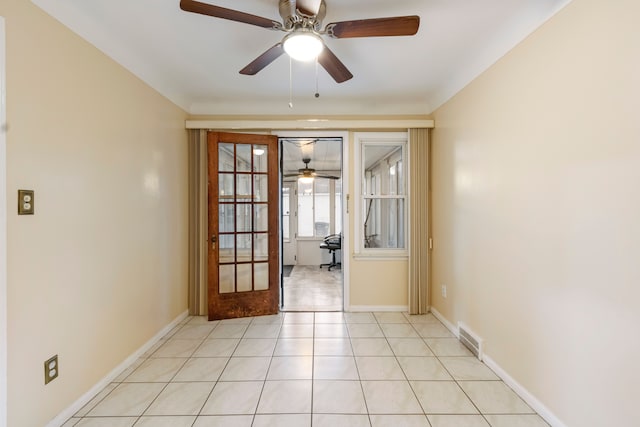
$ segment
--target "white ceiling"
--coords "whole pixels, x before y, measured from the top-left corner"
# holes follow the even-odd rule
[[[342,142],[341,138],[282,138],[282,148],[283,174],[294,173],[305,166],[302,160],[304,158],[309,158],[310,160],[308,167],[320,172],[336,175],[340,175],[342,160]]]
[[[285,54],[255,76],[240,75],[238,71],[281,39],[284,33],[245,24],[184,12],[179,7],[179,0],[31,0],[36,4],[191,114],[234,115],[391,115],[428,114],[445,102],[571,0],[327,0],[327,14],[324,23],[348,20],[417,14],[422,19],[417,36],[350,39],[332,39],[325,36],[325,42],[355,76],[343,84],[336,84],[321,67],[318,72],[319,98],[315,99],[315,64],[293,64],[293,108],[289,107],[289,59]],[[199,0],[279,21],[278,0]]]

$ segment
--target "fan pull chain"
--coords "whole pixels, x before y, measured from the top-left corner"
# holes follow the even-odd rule
[[[289,108],[293,108],[292,96],[293,90],[292,77],[293,79],[292,72],[292,59],[290,55],[289,58],[289,63],[290,61],[289,68],[290,85],[289,90]]]
[[[320,96],[318,86],[318,59],[316,56],[315,67],[315,81],[316,85],[315,98],[319,98]]]

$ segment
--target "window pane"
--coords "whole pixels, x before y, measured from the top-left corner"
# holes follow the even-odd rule
[[[239,264],[236,266],[237,276],[237,292],[243,292],[252,291],[252,264]]]
[[[234,204],[219,204],[219,232],[235,232],[234,217]]]
[[[398,144],[382,145],[372,144],[370,145],[364,145],[363,151],[364,179],[364,189],[366,195],[387,195],[402,194],[397,191],[404,191],[404,185],[399,183],[405,179],[397,164],[402,161],[403,151],[402,145]]]
[[[240,202],[252,202],[251,195],[251,174],[237,174],[236,177],[236,200]]]
[[[251,172],[252,149],[251,145],[237,144],[236,147],[236,167],[238,172]]]
[[[258,234],[254,234],[254,261],[268,261],[268,233],[260,233]]]
[[[405,249],[404,204],[404,198],[390,199],[379,199],[365,198],[365,213],[363,247],[368,248],[380,248],[401,249]]]
[[[313,182],[308,183],[298,180],[298,237],[314,237],[314,225],[313,202]]]
[[[398,185],[397,166],[396,164],[389,166],[389,194],[392,195],[397,195],[398,193]]]
[[[235,292],[235,265],[221,265],[219,268],[219,293],[231,293]]]
[[[315,195],[314,212],[315,216],[314,227],[315,237],[324,237],[329,235],[330,217],[330,186],[329,179],[323,178],[315,178]]]
[[[222,201],[233,201],[234,195],[234,175],[227,173],[219,173],[218,183],[219,185],[219,199]]]
[[[241,232],[245,232],[252,231],[251,218],[251,209],[252,205],[245,203],[236,205],[237,219],[236,223],[237,231]]]
[[[255,263],[254,266],[254,290],[258,291],[259,290],[267,290],[269,287],[269,263]]]
[[[397,162],[397,194],[402,195],[406,194],[405,193],[405,189],[404,185],[405,181],[404,172],[403,162],[401,160]]]
[[[218,170],[221,171],[234,172],[234,144],[226,143],[220,143],[218,146],[218,162],[219,160]]]
[[[219,263],[231,263],[235,262],[235,239],[233,234],[229,235],[219,235],[218,241],[219,249]]]
[[[254,166],[253,170],[256,172],[262,172],[266,173],[268,165],[268,147],[265,145],[253,145],[253,158]]]
[[[237,262],[248,262],[252,260],[252,241],[251,234],[236,234],[237,242],[237,250],[236,248],[237,256]]]
[[[268,204],[254,204],[254,225],[253,231],[257,232],[268,231]]]
[[[254,175],[254,201],[259,202],[266,202],[268,199],[268,175]]]

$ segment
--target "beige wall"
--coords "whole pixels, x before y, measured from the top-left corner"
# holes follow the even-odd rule
[[[640,425],[640,414],[637,410],[640,350],[638,337],[640,289],[640,41],[637,20],[640,15],[640,3],[635,0],[576,0],[435,113],[436,128],[433,134],[433,218],[435,245],[433,256],[433,306],[452,322],[463,321],[485,339],[486,353],[538,399],[567,426],[586,427]],[[440,296],[440,284],[448,285],[448,299]]]
[[[8,426],[42,426],[75,401],[126,358],[187,309],[187,161],[185,113],[26,0],[2,0],[0,14],[6,18],[7,39],[8,199]],[[35,216],[16,216],[16,196],[18,188],[35,189]],[[43,386],[43,361],[57,353],[60,359],[60,377],[47,386]]]
[[[352,257],[350,267],[350,305],[353,310],[366,309],[406,310],[408,306],[408,265],[406,259],[398,260],[364,259],[356,259]]]

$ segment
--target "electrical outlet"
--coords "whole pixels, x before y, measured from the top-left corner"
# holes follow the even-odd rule
[[[58,355],[54,355],[53,357],[44,362],[45,381],[45,385],[53,380],[58,377],[59,372]]]
[[[447,286],[443,284],[442,286],[441,284],[441,293],[443,298],[447,298]]]
[[[18,190],[18,215],[34,215],[34,190]]]

